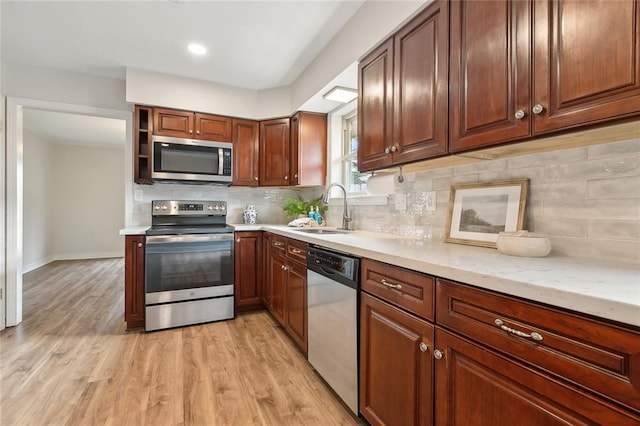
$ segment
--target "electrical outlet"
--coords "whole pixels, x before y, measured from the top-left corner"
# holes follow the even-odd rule
[[[407,198],[406,194],[402,193],[396,193],[395,196],[395,206],[396,210],[402,211],[406,211],[407,207]]]
[[[426,199],[425,203],[426,207],[426,211],[436,211],[437,200],[436,197],[436,191],[430,191],[426,192]]]
[[[143,190],[134,190],[134,200],[139,202],[143,201]]]

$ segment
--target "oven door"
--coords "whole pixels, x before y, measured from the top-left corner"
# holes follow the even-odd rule
[[[222,234],[149,236],[146,238],[145,273],[146,305],[233,295],[234,269],[233,234],[229,233]]]

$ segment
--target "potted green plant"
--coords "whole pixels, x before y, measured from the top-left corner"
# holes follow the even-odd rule
[[[287,218],[292,219],[297,219],[300,215],[307,216],[311,207],[317,207],[321,215],[324,215],[328,208],[329,207],[322,202],[322,196],[308,201],[304,200],[300,194],[296,198],[285,196],[283,198],[285,202],[283,209],[285,212]]]

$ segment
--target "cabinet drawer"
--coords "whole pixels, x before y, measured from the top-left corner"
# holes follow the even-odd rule
[[[437,285],[437,323],[536,366],[553,373],[640,412],[640,332],[627,329],[571,313],[439,279]]]
[[[297,240],[289,239],[287,241],[287,257],[300,262],[306,266],[306,257],[307,249],[308,245],[305,243]]]
[[[433,321],[434,317],[434,289],[435,285],[433,277],[404,269],[362,258],[361,269],[361,289],[366,291],[424,318]]]
[[[284,237],[274,234],[272,234],[271,243],[271,248],[273,252],[278,253],[282,253],[280,254],[286,255],[286,249],[287,241],[286,237]]]

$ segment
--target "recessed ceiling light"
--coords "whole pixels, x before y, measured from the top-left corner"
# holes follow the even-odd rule
[[[344,87],[336,86],[330,90],[330,91],[323,95],[325,99],[338,102],[347,103],[358,97],[357,96],[357,90]]]
[[[191,43],[188,45],[188,49],[192,54],[201,56],[202,55],[206,54],[207,50],[206,47],[200,44],[196,43]]]

